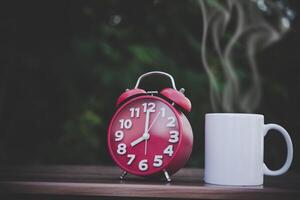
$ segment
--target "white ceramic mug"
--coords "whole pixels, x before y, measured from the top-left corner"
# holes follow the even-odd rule
[[[269,175],[274,176],[283,174],[288,170],[291,164],[293,156],[293,147],[291,139],[287,131],[281,126],[274,124],[264,124],[264,116],[259,114],[220,113],[205,114],[205,162],[204,181],[211,184],[248,186],[255,185],[263,185],[263,175]],[[264,137],[270,129],[277,130],[285,139],[287,146],[287,158],[285,164],[279,170],[273,171],[269,169],[264,163],[263,159],[264,151]]]

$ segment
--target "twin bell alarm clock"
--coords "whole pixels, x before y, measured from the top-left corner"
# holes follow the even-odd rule
[[[191,102],[184,94],[184,89],[177,90],[173,77],[167,73],[158,71],[154,71],[143,74],[139,77],[135,86],[133,89],[128,89],[120,95],[116,103],[117,109],[109,125],[108,132],[108,146],[110,154],[115,163],[123,170],[123,174],[119,177],[123,180],[127,173],[145,177],[165,177],[167,181],[171,181],[170,176],[176,172],[185,165],[189,158],[192,150],[193,142],[193,135],[191,126],[184,113],[191,112]],[[162,75],[170,79],[172,84],[172,88],[166,88],[160,91],[146,91],[138,87],[143,78],[152,76],[154,75]]]

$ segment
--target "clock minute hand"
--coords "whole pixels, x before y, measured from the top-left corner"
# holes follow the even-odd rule
[[[148,133],[149,125],[150,116],[150,112],[148,109],[146,112],[145,126],[144,129],[144,134],[147,133]]]
[[[148,131],[149,127],[150,113],[149,111],[146,111],[146,115],[145,124],[144,132],[142,136],[132,142],[131,141],[131,145],[132,147],[138,144],[143,141],[148,139],[149,137]]]

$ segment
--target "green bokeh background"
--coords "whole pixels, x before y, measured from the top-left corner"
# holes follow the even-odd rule
[[[0,111],[0,162],[7,164],[95,164],[112,165],[113,163],[108,154],[106,143],[106,133],[109,121],[115,110],[115,101],[125,89],[134,87],[138,76],[148,71],[157,70],[166,71],[174,76],[178,87],[184,87],[194,107],[188,117],[193,127],[195,140],[193,152],[187,166],[196,167],[203,167],[204,157],[204,114],[212,111],[209,95],[209,82],[203,67],[200,51],[202,28],[201,9],[195,1],[164,0],[160,1],[133,1],[81,0],[83,1],[33,1],[19,2],[17,7],[13,2],[4,6],[0,23],[1,32]],[[298,47],[299,21],[297,17],[291,31],[281,41],[258,53],[259,70],[263,81],[263,98],[256,112],[265,114],[267,122],[279,123],[288,128],[291,133],[297,153],[299,141],[297,134],[300,130],[297,118],[299,95],[297,88],[300,82]],[[275,168],[280,166],[284,159],[285,149],[280,137],[275,135],[266,140],[266,156],[268,164]],[[157,76],[142,83],[142,87],[148,89],[160,89],[170,85],[169,81]],[[299,161],[297,157],[292,167],[297,170]],[[121,16],[120,24],[114,22],[116,16]],[[239,76],[247,78],[247,74],[241,70]],[[298,5],[292,5],[296,10]]]

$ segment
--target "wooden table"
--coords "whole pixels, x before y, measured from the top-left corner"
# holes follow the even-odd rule
[[[36,196],[40,199],[41,196],[59,197],[64,199],[69,197],[80,198],[110,197],[116,200],[116,197],[139,198],[164,198],[173,199],[177,198],[186,199],[300,199],[300,175],[290,172],[282,176],[272,177],[265,177],[265,182],[264,186],[250,187],[235,187],[210,185],[203,182],[203,169],[183,169],[173,176],[171,183],[149,180],[129,175],[123,182],[119,178],[121,172],[118,168],[107,166],[19,166],[15,167],[9,166],[2,166],[0,169],[0,195],[11,196],[26,195],[32,197]]]

